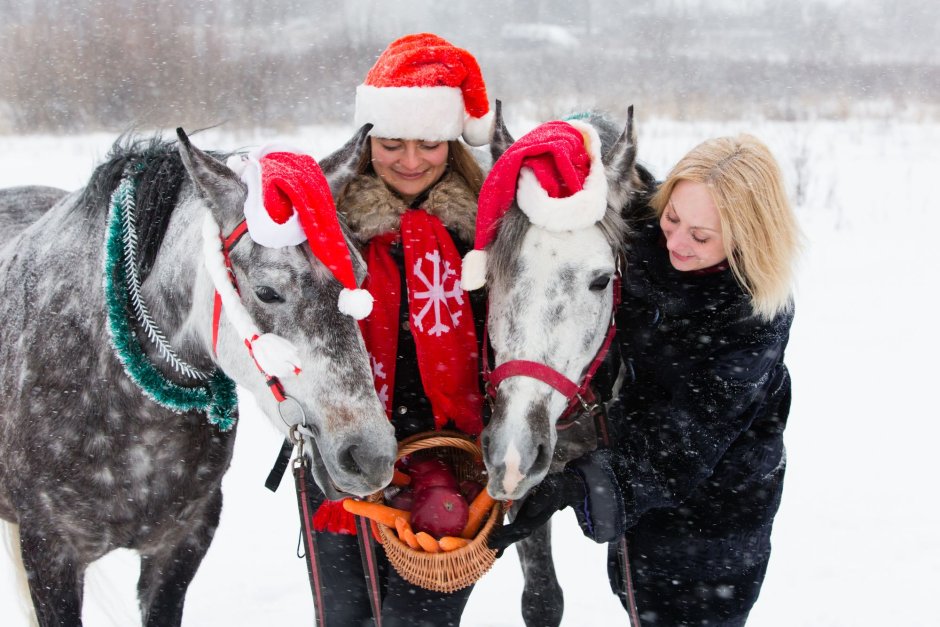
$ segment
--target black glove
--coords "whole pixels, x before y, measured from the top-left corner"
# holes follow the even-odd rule
[[[494,531],[487,542],[488,546],[501,552],[507,546],[527,537],[547,522],[554,513],[569,506],[573,507],[582,531],[586,536],[599,543],[610,543],[622,536],[626,528],[626,518],[623,494],[613,469],[615,453],[608,449],[597,449],[570,463],[563,472],[549,475],[525,497],[512,523]]]
[[[585,499],[586,486],[579,472],[567,469],[559,473],[550,474],[537,486],[526,495],[512,522],[495,530],[487,540],[489,548],[502,552],[507,546],[527,537],[547,522],[554,513],[570,505],[582,507]]]

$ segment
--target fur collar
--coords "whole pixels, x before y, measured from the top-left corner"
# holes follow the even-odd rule
[[[358,176],[349,182],[340,200],[338,210],[356,237],[364,243],[378,234],[399,230],[401,216],[408,208],[400,197],[388,188],[380,178],[370,173]],[[437,217],[466,244],[473,244],[477,207],[477,199],[463,178],[449,170],[441,180],[432,187],[426,201],[420,206],[428,213]]]

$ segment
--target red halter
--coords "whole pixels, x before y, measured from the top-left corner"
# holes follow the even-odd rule
[[[222,250],[227,270],[234,289],[238,292],[237,282],[230,259],[230,253],[247,231],[247,222],[243,219],[227,237],[223,238]],[[245,339],[245,344],[257,368],[265,378],[269,388],[277,402],[285,402],[286,398],[283,386],[277,377],[268,375],[261,367],[255,358],[252,350],[251,343],[256,337]],[[222,300],[220,294],[216,291],[214,297],[212,324],[212,343],[213,351],[217,356],[217,347],[219,327],[222,309]]]
[[[505,362],[491,371],[489,363],[487,324],[484,329],[483,350],[483,376],[486,396],[491,403],[495,401],[498,386],[505,379],[516,376],[526,376],[546,383],[563,395],[568,402],[556,424],[556,429],[562,430],[570,426],[564,422],[575,414],[575,410],[580,406],[587,412],[597,408],[597,398],[590,383],[605,358],[616,333],[615,314],[620,302],[620,292],[621,276],[618,262],[618,268],[613,278],[613,293],[610,323],[602,345],[584,373],[579,385],[548,365],[527,360],[513,360]]]

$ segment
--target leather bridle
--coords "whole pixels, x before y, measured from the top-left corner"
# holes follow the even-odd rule
[[[488,314],[482,345],[482,374],[486,397],[492,407],[495,402],[498,386],[507,378],[521,376],[532,378],[547,384],[564,396],[566,400],[566,406],[556,424],[556,429],[561,430],[570,425],[570,421],[577,417],[579,408],[586,412],[591,412],[597,409],[599,400],[591,385],[594,376],[605,359],[616,333],[615,315],[620,302],[621,269],[618,257],[617,269],[613,277],[613,293],[610,322],[602,345],[578,382],[573,381],[553,368],[545,364],[528,360],[512,360],[502,363],[494,369],[490,369],[490,362],[488,336]]]

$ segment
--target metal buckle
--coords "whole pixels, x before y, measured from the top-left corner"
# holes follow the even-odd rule
[[[579,392],[575,396],[580,403],[585,412],[590,413],[594,411],[600,406],[597,402],[588,404]]]
[[[305,427],[307,427],[307,422],[306,415],[301,404],[293,397],[285,395],[284,400],[277,404],[278,415],[287,427],[292,428],[298,425]],[[290,421],[285,417],[284,413],[285,405],[291,400],[299,412],[300,420],[296,421]]]

